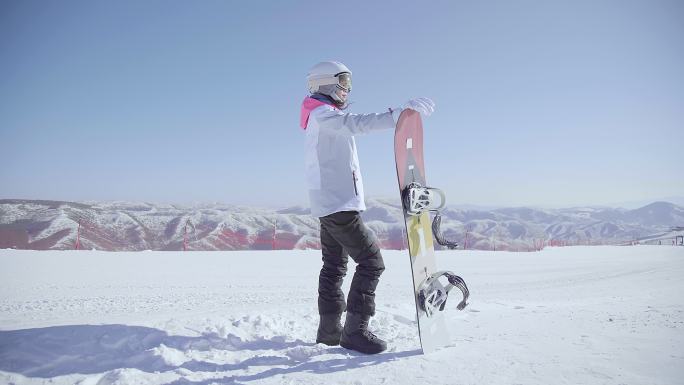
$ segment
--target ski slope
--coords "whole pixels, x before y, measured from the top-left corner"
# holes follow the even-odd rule
[[[438,265],[462,275],[471,290],[471,303],[462,313],[456,310],[457,299],[447,304],[451,337],[448,347],[429,355],[421,355],[416,331],[409,264],[406,251],[383,251],[387,268],[377,290],[378,312],[370,327],[389,343],[389,351],[371,357],[338,348],[315,344],[317,277],[320,266],[320,251],[158,252],[41,251],[0,250],[0,384],[344,384],[682,384],[684,369],[684,247],[660,246],[608,247],[610,246],[551,248],[535,253],[447,251],[437,253]]]

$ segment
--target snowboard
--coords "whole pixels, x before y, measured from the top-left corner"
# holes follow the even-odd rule
[[[458,308],[462,310],[466,306],[467,288],[461,278],[450,272],[441,272],[437,270],[433,235],[428,204],[420,206],[426,210],[417,209],[411,210],[408,206],[406,193],[416,186],[422,187],[426,186],[425,166],[423,152],[423,127],[420,113],[407,108],[401,113],[396,126],[394,144],[397,175],[402,202],[413,281],[416,315],[421,346],[424,354],[435,351],[449,342],[449,335],[443,312],[449,290],[453,287],[459,287],[465,296]],[[449,284],[446,288],[439,281],[440,276],[448,277]],[[429,190],[439,190],[422,188],[424,198],[428,198]],[[445,203],[444,194],[440,192],[442,201],[437,207],[441,208]],[[441,245],[441,234],[437,238]],[[429,293],[429,298],[425,298],[425,293]]]

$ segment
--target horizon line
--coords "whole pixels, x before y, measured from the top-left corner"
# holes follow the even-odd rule
[[[124,204],[136,204],[159,205],[177,206],[189,208],[206,205],[221,205],[238,207],[243,208],[255,208],[281,210],[296,208],[307,209],[309,208],[308,204],[281,204],[277,205],[271,204],[240,204],[223,201],[204,201],[180,202],[141,200],[109,199],[96,199],[74,200],[52,199],[17,198],[0,198],[0,203],[7,201],[21,201],[67,203],[84,204],[96,204],[100,203],[111,204],[119,203]],[[683,203],[675,201],[684,201],[684,196],[671,196],[671,197],[649,200],[637,200],[611,204],[602,204],[598,203],[588,204],[546,205],[533,204],[513,205],[466,203],[459,203],[447,204],[446,208],[452,207],[461,208],[468,208],[484,210],[490,210],[510,208],[528,208],[553,210],[587,208],[597,208],[630,209],[627,206],[638,208],[661,202],[671,204],[680,207],[684,207]],[[396,203],[400,203],[399,197],[379,196],[371,196],[366,198],[366,201],[371,201],[396,200]]]

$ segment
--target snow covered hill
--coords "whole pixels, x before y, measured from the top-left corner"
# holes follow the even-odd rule
[[[152,252],[50,251],[0,250],[0,384],[32,385],[211,384],[385,384],[404,385],[427,384],[630,384],[669,385],[681,383],[684,376],[684,248],[669,246],[581,246],[549,248],[537,253],[474,251],[438,251],[438,266],[459,273],[467,282],[471,293],[470,304],[463,313],[456,310],[456,302],[448,303],[446,315],[451,335],[447,347],[427,356],[420,353],[407,252],[383,250],[386,268],[377,290],[377,313],[369,326],[388,342],[388,352],[369,357],[340,348],[315,344],[317,277],[320,266],[320,251]]]
[[[70,202],[18,200],[0,200],[0,248],[39,249],[74,249],[78,237],[81,249],[91,249],[116,251],[149,250],[223,250],[296,249],[319,248],[318,220],[310,216],[305,208],[297,207],[275,210],[215,204],[188,207],[145,203],[115,202],[74,203]],[[665,202],[657,202],[635,210],[607,208],[577,208],[561,209],[507,208],[483,210],[448,208],[443,214],[442,230],[446,236],[469,248],[491,250],[511,250],[526,251],[534,249],[540,244],[618,244],[669,231],[676,226],[684,226],[684,208]],[[385,249],[401,249],[404,245],[404,227],[399,201],[390,199],[368,199],[368,210],[362,215]]]

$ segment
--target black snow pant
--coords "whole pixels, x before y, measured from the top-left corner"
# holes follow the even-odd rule
[[[331,214],[320,218],[320,236],[321,240],[323,265],[319,275],[318,304],[319,314],[341,314],[345,309],[354,313],[371,316],[375,314],[375,290],[378,284],[380,276],[385,268],[380,250],[374,236],[363,223],[358,211],[344,211]],[[358,264],[352,281],[346,304],[343,292],[341,288],[347,269],[348,255]]]

